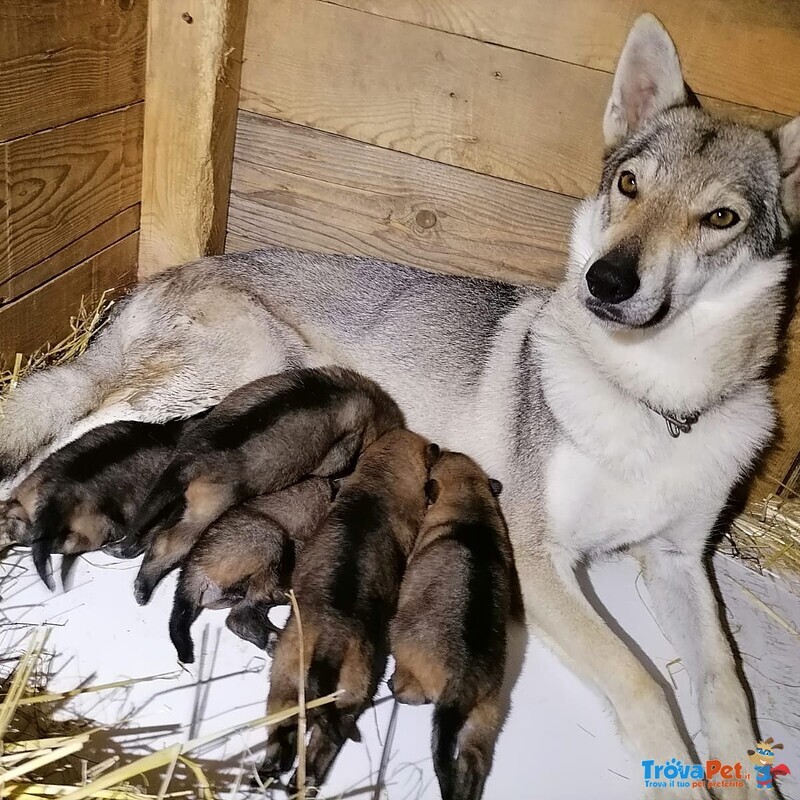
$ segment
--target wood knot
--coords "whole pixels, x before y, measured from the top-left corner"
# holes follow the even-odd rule
[[[188,12],[183,12],[181,16],[181,17],[187,24],[191,24],[193,23],[193,19],[192,15]]]
[[[118,5],[120,9],[124,12],[129,11],[134,6],[135,0],[118,0]]]
[[[437,216],[433,211],[425,209],[417,212],[415,219],[417,225],[423,229],[429,229],[434,227],[437,222]]]

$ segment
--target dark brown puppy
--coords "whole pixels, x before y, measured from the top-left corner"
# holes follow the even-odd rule
[[[157,583],[187,555],[204,529],[228,508],[252,496],[278,491],[309,475],[334,476],[347,470],[365,447],[387,431],[403,426],[403,417],[395,402],[372,381],[344,367],[292,370],[257,380],[231,393],[181,440],[178,455],[164,472],[145,503],[142,516],[137,520],[136,530],[147,542],[146,556],[135,581],[135,597],[139,604],[147,603]]]
[[[119,548],[124,536],[130,537],[126,555],[135,555],[142,550],[135,537],[130,536],[130,524],[155,480],[173,457],[180,434],[197,421],[195,417],[162,424],[127,421],[114,422],[94,429],[50,455],[16,489],[3,510],[2,526],[16,543],[30,545],[37,570],[49,588],[53,588],[49,565],[51,553],[75,554],[102,549],[114,555],[120,555]]]
[[[332,482],[326,478],[310,478],[275,494],[259,496],[227,511],[205,531],[191,551],[181,570],[170,620],[170,636],[182,663],[193,663],[194,657],[190,628],[204,608],[232,608],[226,623],[235,634],[262,649],[268,649],[278,630],[269,619],[269,612],[274,606],[287,602],[286,591],[295,559],[295,540],[302,544],[315,531],[330,508],[333,492]]]
[[[510,540],[496,500],[501,488],[499,482],[489,479],[473,460],[459,453],[445,452],[432,469],[426,491],[431,501],[402,583],[397,613],[391,624],[391,646],[397,667],[389,685],[399,702],[415,704],[435,702],[432,744],[434,765],[443,800],[478,800],[481,796],[490,769],[505,702],[502,693],[507,647],[507,629],[512,618],[521,622],[522,612]]]
[[[336,756],[348,737],[357,738],[356,720],[373,699],[388,659],[388,623],[395,609],[404,566],[424,515],[426,504],[424,489],[430,462],[438,455],[438,448],[410,431],[397,430],[385,435],[365,450],[352,475],[342,480],[339,492],[327,519],[301,551],[292,581],[300,612],[306,672],[306,698],[310,700],[340,689],[344,693],[335,701],[309,714],[310,739],[306,754],[307,784],[321,786]],[[274,714],[296,705],[298,699],[299,629],[294,614],[280,635],[272,669],[267,713]],[[269,735],[261,775],[275,777],[291,769],[297,752],[296,721],[292,719],[274,726]]]

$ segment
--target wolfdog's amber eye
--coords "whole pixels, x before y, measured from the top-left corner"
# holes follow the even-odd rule
[[[739,216],[733,210],[726,208],[720,208],[711,212],[702,219],[703,223],[709,226],[720,229],[729,228],[739,222]]]
[[[618,180],[618,188],[620,192],[630,198],[636,197],[637,192],[636,176],[630,171],[622,171]]]

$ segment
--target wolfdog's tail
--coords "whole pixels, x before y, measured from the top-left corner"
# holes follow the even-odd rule
[[[95,410],[119,383],[122,359],[115,356],[114,336],[105,330],[84,354],[71,363],[36,372],[24,380],[9,395],[0,413],[0,482],[11,479],[37,451],[62,437],[72,425]]]

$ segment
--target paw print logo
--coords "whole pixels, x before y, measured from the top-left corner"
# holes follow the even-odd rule
[[[756,743],[756,749],[747,751],[750,760],[756,773],[757,788],[762,789],[772,789],[774,777],[792,774],[785,764],[774,765],[776,750],[783,749],[783,744],[777,743],[771,737]]]

